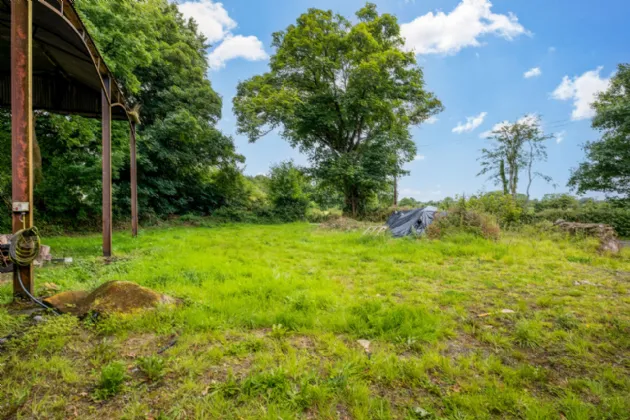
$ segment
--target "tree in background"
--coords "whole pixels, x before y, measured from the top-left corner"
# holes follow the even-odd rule
[[[505,194],[510,194],[516,200],[521,171],[526,170],[527,176],[527,182],[526,195],[529,200],[530,188],[534,179],[540,178],[550,183],[551,178],[534,170],[535,163],[547,160],[546,141],[553,138],[553,135],[545,135],[541,128],[539,117],[527,115],[514,123],[505,123],[493,131],[489,139],[493,141],[492,147],[482,149],[482,154],[480,158],[482,169],[477,176],[489,174],[489,179],[494,181],[496,185],[501,185]]]
[[[407,163],[413,159],[416,149],[408,130],[443,109],[441,103],[425,89],[422,70],[418,67],[413,53],[404,51],[400,28],[395,17],[388,14],[379,15],[374,4],[368,4],[357,12],[358,23],[354,25],[346,19],[329,11],[310,9],[284,31],[273,34],[273,45],[276,50],[270,61],[270,71],[239,84],[233,107],[238,119],[238,130],[253,142],[278,127],[283,137],[293,146],[308,154],[315,174],[325,185],[336,189],[344,195],[346,211],[354,216],[364,212],[366,200],[398,174],[399,156]]]
[[[236,165],[244,159],[236,153],[232,139],[225,136],[214,127],[220,118],[222,102],[207,78],[207,43],[194,21],[185,21],[176,5],[164,0],[129,1],[123,0],[100,2],[80,0],[77,5],[103,54],[112,65],[113,73],[123,81],[133,105],[140,105],[142,122],[139,131],[138,150],[139,160],[139,201],[143,212],[152,211],[157,215],[203,212],[226,204],[228,199],[216,185],[203,181],[212,180],[207,172],[222,169],[234,174]],[[128,169],[126,165],[121,171],[121,191],[126,198],[129,186]],[[237,177],[223,177],[222,182],[238,182]]]
[[[537,212],[549,209],[557,209],[564,210],[577,209],[581,204],[579,200],[575,197],[565,193],[563,194],[545,194],[542,199],[535,203],[535,209]]]
[[[277,215],[283,220],[304,220],[310,201],[307,193],[308,185],[308,181],[303,171],[296,167],[292,161],[287,161],[271,167],[270,171],[269,186],[269,198]]]
[[[616,74],[611,80],[611,84],[607,91],[600,94],[597,101],[593,104],[596,114],[592,123],[593,128],[603,133],[601,140],[586,143],[584,147],[586,158],[572,173],[568,185],[581,194],[591,191],[603,192],[610,195],[617,195],[630,200],[630,64],[620,64]]]

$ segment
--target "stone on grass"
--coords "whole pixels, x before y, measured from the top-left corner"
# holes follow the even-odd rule
[[[91,312],[105,315],[115,313],[131,313],[156,307],[160,305],[168,305],[177,303],[176,299],[156,292],[132,282],[124,281],[112,281],[103,284],[90,293],[86,292],[64,292],[43,300],[48,304],[65,313],[69,313],[78,316],[83,316]]]
[[[365,351],[365,352],[369,354],[370,352],[370,346],[371,342],[368,340],[362,339],[358,339],[357,342]]]

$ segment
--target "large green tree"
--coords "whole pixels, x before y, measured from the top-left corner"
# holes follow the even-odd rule
[[[579,165],[577,169],[573,171],[568,185],[581,194],[591,191],[603,192],[615,196],[620,196],[626,199],[630,199],[630,64],[621,64],[607,91],[600,94],[597,101],[593,104],[596,114],[592,122],[592,127],[602,133],[601,140],[585,143],[586,160]]]
[[[356,24],[330,11],[310,9],[285,30],[272,34],[275,52],[270,61],[270,71],[240,83],[234,104],[239,133],[246,134],[252,143],[276,128],[290,144],[309,155],[314,173],[324,184],[334,187],[344,195],[346,210],[354,215],[361,213],[368,197],[391,182],[392,177],[401,175],[400,163],[413,160],[416,150],[408,130],[442,109],[441,103],[425,89],[422,70],[417,64],[414,53],[405,51],[397,19],[389,14],[378,15],[375,5],[369,3],[358,11]]]
[[[204,212],[227,203],[230,199],[221,194],[222,189],[207,181],[217,177],[208,175],[221,167],[232,173],[237,163],[244,159],[235,152],[233,140],[214,128],[221,116],[222,99],[212,88],[207,76],[208,69],[206,40],[193,20],[186,21],[173,3],[166,0],[114,0],[106,2],[79,0],[77,4],[105,58],[112,63],[113,72],[123,81],[133,105],[139,106],[142,123],[139,130],[139,198],[141,208],[161,215],[194,211]],[[121,202],[128,196],[128,167],[121,169]]]

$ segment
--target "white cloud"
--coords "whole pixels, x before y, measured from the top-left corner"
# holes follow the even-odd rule
[[[527,79],[540,76],[542,73],[541,69],[538,67],[536,67],[529,70],[524,73],[524,78],[528,78]]]
[[[425,156],[423,155],[417,155],[414,157],[414,161],[420,161],[425,160]]]
[[[222,3],[215,3],[210,0],[203,0],[199,1],[190,1],[178,4],[178,9],[184,16],[187,19],[193,18],[198,24],[200,32],[204,34],[210,43],[214,43],[219,41],[225,37],[232,29],[236,28],[237,24],[234,20],[230,18]]]
[[[482,124],[484,120],[487,115],[487,112],[482,112],[477,116],[466,117],[466,123],[459,122],[457,126],[452,129],[453,133],[461,134],[465,132],[471,132]]]
[[[556,48],[554,46],[550,46],[548,49],[548,53],[554,53],[556,52]]]
[[[566,138],[566,129],[555,134],[556,142],[557,143],[559,144],[560,143]]]
[[[435,124],[439,119],[435,116],[431,116],[425,121],[423,121],[427,124]]]
[[[211,69],[219,69],[225,66],[227,61],[237,58],[243,58],[250,61],[255,61],[264,60],[268,58],[267,54],[264,50],[262,42],[256,36],[250,36],[246,37],[241,35],[234,36],[230,35],[224,39],[222,43],[209,54],[208,61]]]
[[[572,79],[565,75],[560,85],[552,92],[551,97],[558,100],[573,100],[574,106],[572,113],[572,120],[579,120],[591,118],[596,114],[591,105],[595,100],[598,93],[607,90],[611,79],[600,78],[600,72],[603,68],[601,66],[594,70],[586,72],[580,76],[576,76]]]
[[[509,40],[529,32],[518,22],[518,18],[513,13],[503,14],[496,14],[491,11],[492,3],[488,0],[463,0],[449,14],[441,11],[430,12],[417,18],[411,22],[401,25],[401,32],[406,41],[406,47],[418,54],[454,54],[466,47],[478,47],[482,45],[479,38],[485,35],[494,35]]]
[[[197,22],[200,32],[204,34],[210,43],[219,45],[210,52],[207,59],[210,68],[214,70],[224,68],[227,61],[238,58],[242,58],[251,61],[266,60],[268,56],[264,49],[263,43],[255,36],[234,35],[231,31],[237,27],[237,23],[230,18],[222,3],[216,3],[211,0],[201,0],[199,1],[188,1],[178,4],[178,8],[185,18],[192,18]]]

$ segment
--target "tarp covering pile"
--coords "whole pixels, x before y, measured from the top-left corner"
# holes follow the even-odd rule
[[[387,222],[387,224],[391,232],[394,237],[401,237],[413,234],[422,235],[428,226],[433,222],[435,215],[438,211],[437,207],[429,206],[428,207],[406,211],[399,211],[391,215]]]

